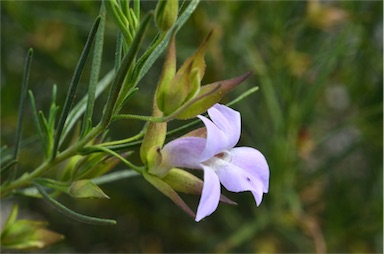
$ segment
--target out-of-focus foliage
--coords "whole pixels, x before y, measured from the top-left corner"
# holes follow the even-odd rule
[[[211,29],[215,30],[207,55],[207,68],[203,83],[229,78],[253,70],[254,76],[223,100],[227,101],[251,86],[260,86],[260,92],[233,106],[242,113],[243,130],[241,144],[258,148],[265,154],[271,169],[270,190],[260,207],[256,207],[250,193],[227,196],[239,203],[236,207],[223,205],[211,216],[199,223],[188,217],[164,196],[141,178],[131,178],[102,187],[111,200],[79,200],[71,204],[74,209],[96,213],[101,216],[117,218],[117,227],[98,227],[79,224],[55,213],[42,202],[20,199],[21,208],[34,212],[41,211],[43,216],[57,232],[66,235],[66,240],[50,248],[49,252],[259,252],[382,252],[383,200],[383,163],[382,159],[383,123],[383,58],[383,5],[381,1],[294,2],[285,1],[204,1],[176,37],[179,62],[189,56]],[[24,56],[30,46],[36,50],[32,67],[30,83],[40,108],[48,109],[52,84],[57,83],[59,96],[65,91],[91,25],[100,8],[97,1],[51,2],[5,1],[1,3],[1,74],[1,144],[11,146],[17,119],[17,106]],[[143,79],[140,90],[126,107],[149,115],[151,111],[151,97],[161,66],[161,61]],[[32,168],[40,162],[34,160],[36,153],[41,153],[33,142],[34,130],[31,126],[31,111],[27,111],[25,122],[25,137],[33,137],[23,145],[23,166]],[[107,20],[102,76],[113,67],[114,42],[117,29]],[[135,132],[141,125],[128,126],[122,121],[112,125],[111,137],[124,138]],[[143,2],[142,12],[155,8],[155,2]],[[187,201],[196,206],[197,198],[186,196]],[[58,98],[61,106],[64,98]]]

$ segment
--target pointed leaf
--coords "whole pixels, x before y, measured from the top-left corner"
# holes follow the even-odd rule
[[[149,23],[153,16],[153,13],[148,13],[144,18],[140,27],[133,41],[116,74],[116,76],[111,87],[104,112],[101,122],[101,126],[106,126],[109,124],[113,114],[115,110],[120,110],[122,103],[129,92],[133,88],[130,84],[123,86],[127,73],[130,69],[133,64],[134,64],[134,60],[139,50],[142,40],[144,36]]]
[[[89,53],[99,25],[100,17],[98,17],[95,21],[92,27],[88,37],[82,53],[78,62],[68,90],[68,93],[64,103],[63,109],[58,123],[56,131],[56,135],[54,141],[52,153],[52,159],[55,157],[59,148],[59,143],[63,129],[74,100],[75,98],[77,87],[80,80],[83,69],[84,69],[85,63]]]
[[[152,44],[149,50],[147,50],[145,54],[139,59],[136,65],[135,70],[134,83],[137,84],[148,71],[153,64],[158,58],[166,48],[174,33],[176,33],[184,24],[195,10],[200,0],[191,0],[186,8],[173,25],[172,27],[162,39],[156,40],[156,43]]]
[[[23,78],[21,88],[20,98],[19,103],[17,127],[16,128],[15,143],[14,141],[15,146],[14,150],[13,157],[14,160],[18,160],[18,155],[20,147],[21,140],[22,134],[22,126],[24,110],[25,100],[28,88],[28,84],[30,71],[31,63],[33,54],[33,50],[29,49],[26,60],[23,73]],[[15,179],[17,172],[17,165],[15,164],[14,170],[13,170],[11,175],[11,179]]]
[[[60,144],[60,146],[65,139],[86,109],[87,102],[88,98],[88,95],[85,95],[70,112],[67,119],[66,124],[61,137]],[[96,98],[98,98],[101,93],[106,89],[113,79],[115,75],[114,69],[104,76],[104,78],[97,83],[96,94]]]
[[[92,63],[89,83],[88,90],[87,94],[88,94],[87,104],[83,119],[82,126],[80,134],[81,137],[88,133],[92,126],[92,120],[93,110],[95,102],[96,96],[96,90],[99,78],[101,66],[103,50],[104,41],[105,19],[105,5],[101,4],[99,13],[100,17],[100,24],[96,35],[93,55],[92,59]]]

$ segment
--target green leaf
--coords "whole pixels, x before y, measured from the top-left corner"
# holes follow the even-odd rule
[[[69,189],[68,193],[73,197],[76,198],[86,198],[84,199],[90,198],[94,198],[109,199],[109,196],[106,195],[102,190],[102,189],[95,184],[90,180],[86,179],[82,179],[84,180],[80,180],[73,182]]]
[[[99,16],[95,21],[92,27],[88,37],[82,53],[75,69],[75,71],[70,84],[66,98],[64,103],[63,110],[58,123],[52,151],[52,159],[56,157],[57,152],[59,148],[60,140],[63,129],[74,100],[75,98],[77,87],[83,70],[85,65],[86,60],[90,50],[96,34],[99,24],[101,18]]]
[[[50,109],[48,119],[48,124],[49,128],[52,132],[53,133],[54,131],[56,116],[59,108],[56,104],[57,86],[55,85],[53,85],[52,94],[52,100]]]
[[[68,208],[56,200],[51,197],[50,196],[45,190],[43,186],[35,182],[34,184],[35,186],[46,201],[53,207],[61,213],[73,219],[87,224],[100,225],[116,225],[116,221],[115,220],[105,219],[80,214]]]
[[[200,0],[192,0],[180,16],[172,27],[166,34],[162,39],[157,41],[156,44],[153,44],[148,51],[148,54],[144,54],[138,61],[135,68],[135,72],[134,83],[138,83],[147,72],[162,53],[167,47],[174,33],[176,33],[184,24],[189,18],[196,8]]]
[[[39,139],[43,147],[44,149],[45,147],[44,143],[46,142],[39,117],[39,114],[37,110],[35,101],[34,96],[31,90],[29,90],[29,95],[31,103],[33,116],[33,120],[39,137]]]
[[[115,106],[119,107],[118,101],[124,101],[125,97],[131,88],[132,87],[126,87],[122,88],[127,72],[133,64],[136,56],[138,52],[147,27],[154,13],[148,13],[144,18],[141,25],[139,30],[136,35],[131,45],[127,54],[124,58],[122,63],[118,71],[111,87],[107,102],[102,119],[100,123],[102,127],[106,127],[110,122]]]
[[[0,171],[2,174],[9,170],[10,169],[19,162],[16,160],[10,160],[12,161],[8,161],[4,166],[2,163]]]
[[[87,94],[88,96],[87,104],[82,124],[81,132],[80,133],[80,137],[84,136],[88,133],[92,126],[92,120],[93,110],[95,102],[96,96],[96,90],[99,78],[100,71],[101,67],[103,50],[104,39],[105,21],[105,8],[104,4],[101,4],[100,13],[99,12],[100,18],[100,25],[99,25],[95,40],[94,53],[93,53],[91,70],[90,77],[89,85]]]
[[[168,32],[164,36],[159,33],[155,38],[143,55],[138,60],[135,65],[130,78],[127,83],[128,83],[127,87],[122,94],[126,94],[130,89],[135,87],[152,66],[158,58],[167,47],[172,37],[181,27],[187,20],[193,12],[197,6],[200,0],[192,0],[182,14]],[[118,113],[126,100],[124,98],[119,98],[116,104],[117,106],[113,112]]]
[[[46,119],[42,111],[39,111],[39,114],[40,120],[42,123],[42,127],[44,138],[44,147],[46,158],[48,158],[51,154],[52,149],[53,145],[53,131],[55,130],[51,130],[49,127],[48,121]]]
[[[116,0],[105,0],[103,2],[109,15],[110,15],[115,23],[119,28],[119,29],[124,37],[125,41],[126,41],[127,45],[130,45],[133,40],[133,36],[128,29],[129,23],[123,12],[118,4]]]
[[[88,96],[89,95],[85,95],[71,111],[68,116],[66,123],[60,142],[60,144],[63,142],[73,127],[84,112],[86,108]],[[101,93],[106,89],[113,79],[115,75],[114,69],[104,76],[105,77],[101,80],[99,82],[96,89],[96,98],[98,98]]]
[[[15,142],[14,141],[15,146],[13,155],[13,159],[16,160],[18,159],[18,155],[20,147],[21,140],[22,134],[22,126],[24,110],[25,99],[27,93],[30,70],[33,54],[33,50],[29,49],[26,60],[24,68],[21,89],[18,113],[19,111],[17,125],[16,129]],[[17,167],[15,163],[15,166],[13,170],[11,175],[11,179],[15,179],[17,172]]]

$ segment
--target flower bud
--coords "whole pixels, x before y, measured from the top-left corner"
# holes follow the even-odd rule
[[[229,92],[250,76],[253,72],[248,72],[242,75],[231,79],[219,81],[209,84],[202,86],[197,95],[176,112],[175,111],[174,117],[178,119],[188,119],[193,117],[204,112],[217,103]]]
[[[109,198],[102,190],[102,189],[95,184],[90,180],[86,179],[82,179],[84,180],[80,180],[73,182],[69,188],[68,192],[72,197],[81,199],[94,198],[109,199]]]
[[[64,236],[55,232],[46,229],[47,223],[43,221],[36,221],[21,219],[17,219],[18,211],[18,206],[14,206],[5,224],[1,233],[1,239],[2,249],[8,249],[28,251],[36,249],[41,249],[53,244],[64,239]]]
[[[204,75],[205,69],[205,64],[204,57],[208,42],[212,34],[212,31],[203,42],[195,53],[186,60],[174,76],[169,82],[163,82],[159,83],[156,93],[157,103],[159,108],[166,116],[171,114],[174,112],[197,95],[200,89],[200,83]],[[163,74],[166,70],[166,64],[171,56],[175,58],[175,47],[170,45],[163,70]]]
[[[160,0],[157,5],[156,7],[155,14],[155,19],[156,23],[160,30],[164,31],[165,32],[169,30],[175,22],[177,18],[178,12],[178,0]]]

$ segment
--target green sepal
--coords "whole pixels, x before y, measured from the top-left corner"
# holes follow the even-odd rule
[[[205,69],[206,67],[204,59],[205,52],[210,38],[213,32],[210,32],[209,34],[199,47],[196,52],[185,61],[170,82],[162,82],[160,83],[156,93],[156,97],[159,108],[163,111],[165,115],[169,115],[173,113],[190,99],[195,96],[200,87],[200,82],[204,75]],[[168,59],[169,52],[175,54],[175,47],[169,47],[167,58]],[[165,62],[163,72],[166,68],[168,62]]]
[[[199,178],[192,174],[187,171],[180,169],[176,168],[172,168],[165,177],[161,179],[168,184],[176,191],[188,194],[201,195],[203,186],[203,181]],[[233,201],[221,194],[220,201],[232,205],[236,205],[237,203]]]
[[[166,175],[168,173],[169,169],[164,167],[159,167],[162,161],[162,157],[161,150],[159,146],[154,146],[148,151],[147,156],[147,164],[148,172],[152,174],[152,175],[156,175],[162,177]]]
[[[143,174],[144,178],[156,188],[165,195],[169,198],[178,206],[185,212],[190,216],[194,218],[195,214],[183,200],[171,186],[167,183],[157,176],[152,175],[144,171]]]
[[[149,150],[153,148],[154,147],[162,147],[164,143],[166,135],[167,129],[167,123],[163,122],[157,123],[153,122],[149,122],[147,130],[143,140],[143,142],[140,148],[140,156],[143,163],[145,164],[147,163],[148,155]]]
[[[172,114],[175,118],[180,119],[188,119],[193,117],[204,112],[217,103],[229,92],[246,79],[253,73],[249,72],[237,77],[232,79],[215,82],[201,87],[199,93],[191,100],[176,112]]]

